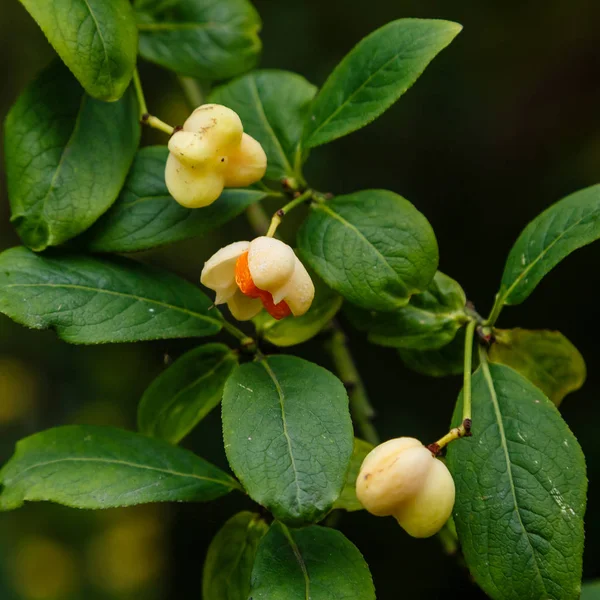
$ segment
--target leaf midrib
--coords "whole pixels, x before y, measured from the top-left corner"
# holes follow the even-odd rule
[[[110,84],[111,94],[114,93],[114,83],[110,67],[110,62],[107,48],[106,43],[103,36],[97,19],[89,3],[89,0],[83,0],[93,20],[99,37],[101,42],[105,57],[107,68],[107,72]]]
[[[341,223],[356,234],[368,247],[372,248],[375,253],[383,262],[393,277],[397,277],[396,273],[385,257],[368,239],[358,228],[328,206],[324,204],[319,204],[316,210],[321,210],[329,215]]]
[[[294,474],[294,481],[296,489],[296,500],[298,511],[301,507],[300,494],[300,487],[297,468],[293,451],[292,441],[288,431],[284,402],[285,396],[278,380],[274,372],[266,359],[260,361],[260,362],[273,382],[277,392],[280,406],[283,429],[283,433],[288,447],[288,451],[290,456],[292,469]]]
[[[138,23],[138,29],[143,32],[162,31],[195,30],[203,30],[212,28],[217,29],[227,29],[231,28],[228,24],[215,22],[161,22],[159,23]]]
[[[184,473],[172,470],[120,460],[113,459],[78,457],[68,457],[35,464],[19,472],[17,476],[9,480],[11,483],[18,482],[28,471],[54,464],[58,464],[64,462],[87,462],[112,464],[124,466],[163,473],[179,477],[195,479],[219,484],[232,489],[237,489],[237,486],[227,481],[212,478],[191,473]],[[2,482],[6,484],[6,479]]]
[[[250,548],[249,536],[251,528],[254,523],[256,519],[256,515],[252,521],[248,522],[245,529],[245,533],[243,541],[239,546],[239,550],[233,562],[233,567],[231,570],[232,574],[237,572],[247,548]],[[233,598],[237,590],[237,582],[235,582],[230,578],[228,578],[227,589],[231,593]]]
[[[540,253],[517,277],[513,283],[503,295],[502,302],[504,305],[517,285],[521,283],[521,282],[533,268],[554,246],[557,243],[569,232],[591,216],[596,212],[595,210],[579,219],[562,232],[545,248]]]
[[[230,361],[234,360],[235,355],[231,350],[221,357],[217,363],[208,371],[205,372],[183,388],[173,395],[170,401],[164,403],[161,409],[154,420],[156,425],[160,422],[162,418],[177,402],[180,397],[198,385],[205,379],[216,373],[223,365]],[[160,429],[160,427],[153,427],[152,430]]]
[[[281,523],[281,526],[284,534],[290,545],[296,559],[301,569],[305,584],[305,600],[311,600],[310,583],[310,579],[306,565],[301,553],[296,543],[288,529],[285,525]]]
[[[357,88],[351,93],[343,103],[338,106],[336,110],[311,133],[307,141],[308,141],[312,138],[348,105],[351,101],[368,83],[391,63],[398,59],[402,54],[402,52],[398,52],[390,59],[382,65],[374,72]],[[399,93],[402,94],[409,88],[405,88]],[[421,36],[422,39],[428,36]]]
[[[539,567],[537,554],[531,542],[528,531],[523,523],[518,503],[512,470],[512,464],[510,458],[502,416],[494,383],[487,360],[484,358],[481,362],[481,367],[483,371],[484,377],[489,390],[500,435],[502,449],[504,454],[507,467],[507,473],[509,480],[511,493],[513,500],[514,508],[521,528],[524,533],[533,557],[533,562],[536,568],[537,575],[545,592],[547,593],[546,587]]]
[[[266,128],[272,137],[279,152],[282,158],[282,160],[285,169],[289,175],[293,175],[293,169],[283,148],[278,137],[277,136],[267,117],[262,100],[258,92],[258,89],[255,78],[250,78],[250,85],[253,96],[254,96],[259,110],[257,111]]]
[[[128,298],[140,302],[157,305],[167,309],[181,312],[202,320],[221,326],[221,321],[191,310],[164,302],[127,293],[76,284],[61,284],[39,283],[33,283],[31,284],[6,284],[3,288],[16,288],[21,287],[30,288],[43,287],[55,288],[76,289],[88,292],[92,292],[98,294],[104,294]]]
[[[48,217],[46,209],[48,199],[55,190],[55,183],[63,167],[67,155],[67,151],[71,146],[76,135],[79,131],[81,123],[81,118],[85,104],[88,98],[87,94],[82,91],[82,96],[73,128],[65,145],[62,150],[60,158],[49,183],[48,188],[43,198],[39,201],[30,206],[22,212],[13,214],[11,221],[18,217],[26,217],[33,212],[39,212],[35,209],[41,204],[41,213],[50,223],[54,220]],[[52,241],[53,234],[49,227],[49,238],[47,242],[49,245]]]

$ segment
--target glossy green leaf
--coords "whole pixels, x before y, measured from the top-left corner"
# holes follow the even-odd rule
[[[204,566],[202,581],[202,600],[248,600],[250,592],[251,575],[259,543],[269,528],[259,515],[247,511],[243,511],[230,518],[216,535],[209,546]]]
[[[118,102],[108,103],[95,100],[86,94],[64,65],[56,62],[44,71],[21,95],[8,114],[5,125],[6,172],[13,223],[24,243],[36,251],[63,243],[86,229],[104,213],[117,198],[137,149],[140,133],[137,104],[133,92],[129,90]],[[95,149],[101,149],[100,155]]]
[[[539,598],[559,600],[576,600],[580,593],[587,481],[584,455],[577,441],[555,407],[540,390],[514,370],[503,365],[483,363],[473,377],[472,408],[473,436],[451,443],[448,448],[448,465],[455,479],[457,496],[454,515],[463,553],[471,574],[486,593],[494,600],[522,600],[526,598]],[[459,398],[453,418],[455,427],[462,421],[462,398]]]
[[[248,74],[215,90],[211,95],[211,101],[227,106],[237,112],[242,120],[246,132],[260,142],[266,152],[268,160],[266,178],[274,180],[295,176],[295,169],[300,159],[299,143],[301,138],[303,125],[308,113],[309,107],[317,89],[304,78],[294,73],[277,70],[259,70]]]
[[[318,521],[327,513],[341,492],[353,447],[353,435],[346,391],[342,383],[328,371],[314,364],[296,357],[282,355],[270,357],[238,367],[227,381],[222,402],[224,443],[229,463],[252,499],[269,509],[275,517],[290,524],[301,525]]]
[[[327,325],[340,309],[342,304],[342,298],[330,288],[317,276],[309,270],[312,279],[315,286],[315,297],[308,312],[302,316],[289,319],[276,320],[265,311],[261,311],[254,320],[259,336],[273,344],[282,347],[288,347],[305,342],[317,335]]]
[[[575,193],[557,202],[533,220],[524,230],[511,250],[504,271],[498,300],[504,304],[514,305],[523,302],[533,291],[546,274],[572,252],[599,239],[600,235],[600,185],[595,185]]]
[[[185,437],[207,414],[220,403],[225,383],[237,363],[237,354],[223,344],[206,344],[188,352],[178,359],[154,380],[142,397],[138,410],[138,429],[144,434],[160,438],[175,444]]]
[[[22,247],[6,250],[0,256],[0,312],[21,324],[36,329],[53,328],[63,340],[73,343],[88,344],[204,336],[216,334],[221,328],[222,318],[218,310],[210,310],[211,302],[197,287],[173,274],[122,258],[107,260],[69,254],[56,251],[38,255]]]
[[[137,2],[140,41],[139,50],[142,57],[182,75],[212,80],[226,79],[243,73],[254,67],[259,57],[261,46],[259,35],[261,24],[259,15],[248,0],[180,0],[176,2],[157,3]]]
[[[464,330],[461,330],[451,342],[440,348],[429,350],[416,350],[399,348],[398,353],[405,365],[412,370],[421,374],[434,377],[442,377],[462,374],[464,367],[464,347],[465,339]],[[477,362],[477,357],[475,354],[472,361]]]
[[[327,284],[352,303],[367,309],[390,311],[407,304],[413,294],[424,291],[434,277],[438,262],[438,249],[434,232],[425,217],[409,202],[395,193],[383,190],[369,190],[335,198],[330,201],[314,205],[298,234],[298,245],[301,256]]]
[[[94,252],[134,252],[192,238],[200,238],[209,232],[220,227],[241,213],[250,205],[266,197],[266,192],[249,189],[226,189],[216,202],[201,210],[184,208],[169,195],[165,181],[165,165],[168,155],[167,147],[155,146],[142,148],[137,154],[124,186],[117,200],[107,213],[100,218],[95,225],[78,239],[78,243]]]
[[[138,38],[134,13],[128,0],[19,0],[36,21],[63,61],[79,81],[89,95],[102,101],[115,101],[123,95],[131,80],[136,62]]]
[[[172,501],[207,501],[221,496],[239,487],[235,481],[219,469],[190,452],[170,445],[166,442],[112,427],[84,426],[63,426],[35,434],[18,442],[16,452],[0,472],[0,510],[17,509],[27,501],[50,501],[76,508],[95,509],[129,506],[144,503]]]
[[[283,524],[275,522],[260,543],[252,575],[251,596],[252,600],[337,600],[345,599],[360,600],[375,600],[375,591],[368,566],[358,549],[338,531],[320,526],[313,526],[298,530],[288,530]]]
[[[378,345],[409,349],[428,350],[441,348],[453,340],[457,332],[468,320],[465,310],[466,298],[461,286],[454,280],[438,271],[426,291],[412,296],[408,304],[391,312],[369,311],[348,305],[345,310],[356,329],[367,332],[369,341]]]
[[[449,21],[422,19],[400,19],[387,24],[361,40],[333,71],[316,97],[305,127],[304,144],[308,149],[331,141],[367,125],[389,108],[396,100],[410,88],[434,57],[449,44],[462,29],[461,25]]]
[[[595,581],[589,581],[584,583],[582,587],[582,591],[580,600],[600,600],[600,580]]]
[[[353,452],[348,470],[344,487],[338,499],[334,505],[334,509],[342,509],[350,512],[364,509],[362,505],[356,497],[356,481],[363,462],[367,455],[373,450],[374,446],[368,442],[355,438]]]
[[[510,366],[542,390],[547,397],[558,407],[566,395],[580,388],[585,381],[586,375],[585,361],[575,346],[560,332],[544,330],[526,330],[517,328],[509,330],[495,330],[495,341],[490,350],[490,360]]]

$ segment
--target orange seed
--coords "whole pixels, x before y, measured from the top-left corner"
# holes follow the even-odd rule
[[[255,284],[250,273],[248,263],[248,250],[240,256],[236,262],[235,271],[235,280],[237,285],[244,295],[253,298],[260,298],[264,307],[271,316],[278,320],[291,315],[291,311],[287,303],[283,300],[277,304],[274,303],[272,295],[267,291],[259,289]]]

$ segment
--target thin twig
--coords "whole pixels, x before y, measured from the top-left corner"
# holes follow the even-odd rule
[[[336,321],[332,321],[332,336],[327,345],[329,351],[334,363],[337,372],[348,393],[351,413],[361,437],[365,440],[375,445],[379,444],[379,437],[376,430],[371,421],[374,415],[374,411],[370,403],[363,383],[348,345],[346,335]]]

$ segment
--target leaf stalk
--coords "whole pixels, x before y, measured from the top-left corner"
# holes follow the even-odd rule
[[[139,73],[137,68],[135,68],[133,76],[133,81],[140,113],[140,119],[141,123],[149,126],[155,129],[162,131],[170,136],[175,132],[175,128],[149,113],[143,90]]]
[[[445,435],[437,441],[429,445],[428,447],[434,455],[438,455],[444,447],[454,440],[471,436],[472,418],[472,388],[471,384],[472,376],[472,360],[474,336],[475,330],[478,325],[477,321],[471,320],[467,326],[465,336],[464,359],[463,386],[463,418],[462,422],[459,426],[452,429]]]

